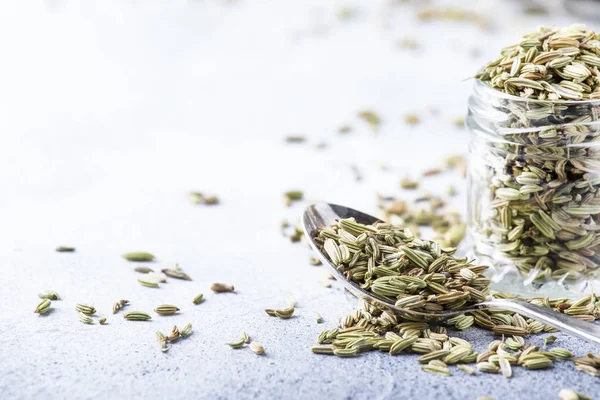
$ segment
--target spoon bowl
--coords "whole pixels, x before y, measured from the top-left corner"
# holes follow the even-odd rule
[[[342,286],[356,297],[385,310],[390,311],[402,316],[430,321],[441,321],[466,312],[480,310],[503,310],[518,313],[590,342],[600,344],[600,326],[577,319],[561,313],[520,300],[506,299],[496,299],[490,296],[483,302],[457,309],[431,312],[402,309],[385,299],[361,288],[354,282],[350,281],[339,271],[322,251],[314,240],[319,228],[330,226],[341,219],[353,218],[359,223],[370,225],[380,220],[368,214],[340,205],[325,203],[317,203],[307,207],[303,213],[302,222],[304,232],[310,244],[323,264]]]

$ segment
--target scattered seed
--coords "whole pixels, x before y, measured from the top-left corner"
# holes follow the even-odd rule
[[[184,338],[188,336],[192,333],[192,324],[190,323],[188,323],[181,329],[180,336]]]
[[[37,313],[41,315],[46,314],[50,311],[51,307],[51,300],[47,298],[45,298],[37,305],[33,313]]]
[[[134,269],[137,272],[144,273],[148,274],[146,273],[154,272],[153,269],[150,268],[145,266],[139,266]]]
[[[113,309],[112,307],[113,314],[117,314],[116,313],[127,305],[128,305],[129,301],[127,300],[120,300],[113,303]]]
[[[154,288],[158,288],[159,287],[159,283],[156,280],[147,278],[138,278],[137,281],[142,285],[146,287]]]
[[[38,297],[42,299],[57,300],[61,300],[61,299],[58,293],[54,291],[50,290],[44,290],[38,294]]]
[[[301,135],[289,135],[285,137],[285,141],[288,143],[303,143],[306,141],[306,137]]]
[[[413,126],[419,123],[420,121],[420,117],[416,114],[408,114],[404,116],[404,120],[406,124]]]
[[[87,304],[78,303],[75,308],[76,310],[77,311],[82,313],[86,315],[92,315],[96,313],[96,309],[92,306],[86,305]]]
[[[122,255],[122,257],[129,261],[136,262],[149,262],[154,261],[155,257],[151,254],[146,252],[132,252],[130,253],[126,253]]]
[[[258,342],[251,342],[249,346],[252,351],[258,355],[261,355],[265,353],[265,352],[264,348],[262,344]]]
[[[75,248],[74,247],[58,246],[56,249],[57,252],[74,252],[75,250]]]
[[[85,324],[93,324],[93,319],[88,315],[82,312],[78,312],[78,317],[79,321]]]
[[[312,346],[311,349],[312,352],[316,354],[320,354],[333,355],[334,353],[334,348],[331,346]]]
[[[202,293],[198,295],[193,299],[193,304],[199,305],[202,301],[203,303],[203,295]]]
[[[173,315],[179,311],[180,309],[177,307],[173,305],[166,304],[162,304],[162,305],[157,306],[154,310],[156,313],[162,316],[169,316]]]
[[[360,118],[367,122],[372,131],[377,132],[378,129],[381,123],[381,119],[380,118],[375,112],[371,111],[363,111],[358,114]]]
[[[137,311],[133,311],[124,314],[124,318],[131,321],[147,321],[151,319],[150,315],[144,312]]]
[[[299,190],[293,190],[284,193],[284,202],[286,206],[290,206],[293,202],[302,200],[304,196],[303,192]]]
[[[413,190],[417,188],[418,188],[419,184],[417,181],[412,180],[408,178],[403,178],[400,183],[401,188],[409,190]]]
[[[195,204],[210,205],[215,205],[219,204],[219,199],[218,197],[213,195],[207,196],[200,192],[190,192],[188,195],[189,200],[193,203]]]
[[[425,177],[437,175],[442,173],[444,171],[440,168],[434,168],[426,170],[425,170],[422,175]]]
[[[320,259],[316,257],[310,257],[309,260],[310,265],[317,266],[322,265],[322,263]]]
[[[343,125],[338,129],[338,133],[342,134],[346,134],[351,132],[352,130],[352,128],[348,125]]]
[[[178,264],[175,264],[174,266],[168,269],[162,269],[161,271],[167,276],[172,278],[191,281],[192,280],[190,276],[180,270]]]
[[[466,373],[470,375],[474,375],[476,372],[476,370],[464,364],[457,364],[456,367]]]
[[[242,348],[247,341],[248,341],[248,337],[246,333],[244,332],[243,332],[239,340],[232,342],[227,343],[231,348],[236,349]]]
[[[211,290],[217,293],[232,292],[234,292],[234,286],[229,284],[221,283],[213,283],[211,286]]]

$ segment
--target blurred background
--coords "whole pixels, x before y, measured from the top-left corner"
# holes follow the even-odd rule
[[[469,78],[504,47],[541,24],[593,23],[596,1],[403,1],[383,0],[253,1],[197,0],[164,2],[126,1],[83,2],[56,0],[41,2],[4,2],[0,7],[0,32],[2,43],[0,184],[4,191],[0,199],[1,241],[3,249],[47,247],[49,238],[88,246],[120,249],[123,244],[176,251],[172,244],[183,236],[216,243],[232,227],[219,223],[211,235],[200,235],[177,210],[189,206],[185,194],[193,189],[218,194],[224,206],[210,210],[215,219],[255,224],[258,238],[268,235],[284,215],[296,216],[301,209],[290,211],[280,203],[281,193],[292,188],[304,190],[307,200],[327,200],[374,211],[375,193],[397,193],[399,178],[436,165],[447,154],[466,153],[468,139],[460,124],[472,83]],[[368,109],[382,119],[376,133],[357,114]],[[286,144],[286,135],[304,135],[306,143]],[[347,135],[337,133],[342,125],[352,128]],[[418,122],[408,123],[407,115],[418,117]],[[356,183],[357,170],[363,179]]]

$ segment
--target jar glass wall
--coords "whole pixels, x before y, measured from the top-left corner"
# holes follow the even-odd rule
[[[600,287],[600,101],[543,101],[507,95],[477,80],[470,98],[466,125],[471,135],[468,174],[468,214],[469,238],[476,257],[489,264],[493,286],[500,290],[523,295],[556,296],[576,296]]]

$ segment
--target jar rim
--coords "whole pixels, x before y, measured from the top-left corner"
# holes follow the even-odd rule
[[[541,100],[533,98],[526,98],[508,94],[490,86],[490,85],[480,79],[474,78],[475,80],[474,87],[475,91],[483,91],[487,92],[486,94],[493,96],[499,99],[504,99],[513,102],[519,102],[533,104],[546,105],[600,105],[600,99],[572,100]]]

